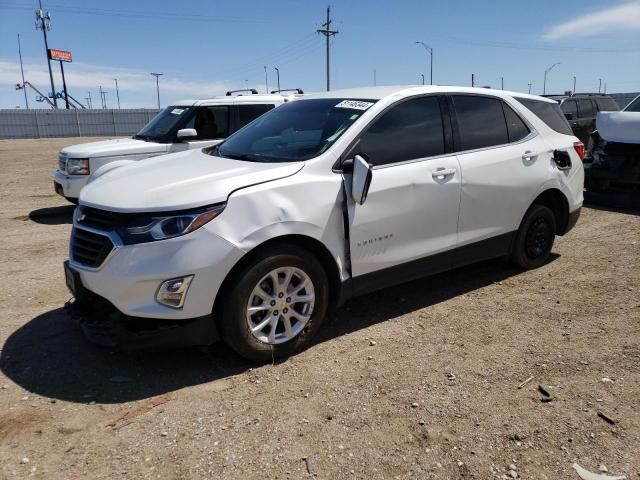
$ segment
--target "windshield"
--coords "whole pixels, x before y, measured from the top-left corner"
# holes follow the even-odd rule
[[[375,100],[332,99],[318,99],[298,100],[283,105],[265,114],[227,139],[223,144],[211,150],[210,154],[225,157],[258,162],[280,162],[303,161],[317,156],[325,151],[370,107],[374,104]]]
[[[638,96],[626,107],[624,111],[631,112],[640,112],[640,96]]]
[[[133,137],[145,140],[157,140],[162,139],[173,130],[182,120],[186,118],[193,109],[193,107],[168,106],[157,115]]]

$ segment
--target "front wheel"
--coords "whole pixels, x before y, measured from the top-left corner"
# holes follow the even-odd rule
[[[295,246],[277,246],[265,251],[234,275],[218,323],[224,339],[239,355],[252,360],[263,361],[289,355],[304,348],[318,330],[327,312],[328,296],[328,283],[326,274],[321,264],[311,253]]]
[[[554,243],[556,232],[556,223],[554,214],[549,208],[543,205],[534,204],[527,212],[517,233],[515,242],[511,256],[511,261],[518,266],[527,269],[531,269],[539,267],[545,264],[548,260]]]

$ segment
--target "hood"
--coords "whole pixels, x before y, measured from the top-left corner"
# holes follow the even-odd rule
[[[168,150],[169,145],[128,138],[126,139],[115,139],[88,143],[73,145],[62,149],[60,153],[72,158],[92,158],[149,153],[164,152]]]
[[[84,187],[80,194],[80,203],[92,207],[119,212],[149,212],[172,211],[194,208],[226,201],[228,196],[237,189],[290,176],[302,170],[304,162],[286,163],[267,163],[251,162],[211,156],[203,153],[199,149],[160,156],[109,171]]]
[[[596,120],[596,128],[601,138],[607,141],[625,143],[640,144],[640,112],[632,112],[621,111],[617,112],[598,112]]]

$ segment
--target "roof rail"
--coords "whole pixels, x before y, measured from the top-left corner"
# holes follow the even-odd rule
[[[289,89],[286,89],[274,90],[269,93],[274,94],[284,92],[293,91],[297,93],[298,94],[304,94],[303,90],[299,88],[293,88]]]
[[[577,93],[573,93],[572,96],[580,95],[589,96],[601,96],[606,95],[606,93],[592,92],[575,92]]]
[[[238,89],[240,90],[236,90],[228,91],[226,92],[226,96],[230,96],[235,93],[242,92],[249,92],[252,94],[258,94],[258,91],[255,89]]]

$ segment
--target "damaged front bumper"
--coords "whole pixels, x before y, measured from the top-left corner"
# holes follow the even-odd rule
[[[66,305],[67,310],[79,324],[88,340],[102,346],[127,351],[132,351],[150,349],[169,349],[192,346],[199,346],[210,345],[219,341],[219,335],[212,316],[208,315],[186,320],[169,320],[133,317],[124,314],[106,299],[76,283],[74,287],[74,301]]]

